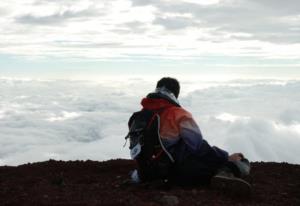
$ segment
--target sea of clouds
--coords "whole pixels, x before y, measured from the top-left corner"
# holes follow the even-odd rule
[[[51,159],[64,160],[84,160],[88,159],[97,160],[105,160],[113,158],[129,158],[129,146],[123,147],[125,142],[124,138],[127,133],[127,122],[132,112],[140,109],[140,100],[149,92],[154,90],[155,82],[136,78],[119,80],[85,81],[60,80],[44,81],[40,80],[0,78],[0,165],[15,165]],[[270,161],[296,163],[300,165],[300,81],[266,80],[238,80],[223,82],[184,80],[182,84],[182,94],[179,100],[184,107],[191,112],[199,125],[204,137],[210,144],[218,146],[230,152],[242,152],[252,161]]]

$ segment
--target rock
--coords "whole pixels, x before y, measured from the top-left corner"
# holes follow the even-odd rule
[[[193,189],[192,192],[193,195],[197,195],[198,191],[195,189]]]
[[[179,204],[179,198],[177,196],[171,195],[165,195],[163,196],[159,199],[157,200],[165,206],[175,206]]]

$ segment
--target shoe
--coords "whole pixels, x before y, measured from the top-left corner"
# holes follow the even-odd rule
[[[140,177],[139,179],[138,171],[136,170],[134,170],[132,171],[130,177],[131,175],[131,180],[133,183],[137,183],[136,184],[141,182]]]
[[[133,170],[129,172],[129,175],[130,177],[124,180],[120,183],[120,186],[128,186],[139,185],[137,184],[141,183],[141,181],[138,175],[138,174],[137,170]]]
[[[224,191],[226,193],[230,193],[235,195],[244,196],[249,196],[251,193],[251,185],[243,179],[235,177],[231,172],[223,171],[221,171],[216,175],[212,177],[211,182],[211,188],[218,190]]]

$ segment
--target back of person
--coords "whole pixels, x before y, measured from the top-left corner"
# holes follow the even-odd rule
[[[173,177],[175,174],[177,180],[181,181],[182,183],[197,182],[203,182],[209,179],[222,164],[226,161],[228,156],[226,152],[215,147],[211,147],[202,137],[200,130],[190,113],[181,107],[174,95],[165,87],[158,87],[154,93],[150,93],[147,97],[142,100],[143,109],[154,110],[160,110],[160,136],[164,145],[174,158],[176,164],[173,169]],[[199,164],[203,162],[208,162],[209,166],[204,169],[207,164]],[[197,160],[198,164],[192,162]]]
[[[158,81],[157,83],[155,92],[149,94],[141,101],[142,110],[156,111],[159,116],[159,138],[162,142],[163,146],[172,157],[174,161],[170,175],[178,182],[183,184],[200,183],[198,184],[209,183],[212,177],[223,167],[227,164],[230,158],[235,158],[232,160],[240,160],[237,154],[229,157],[227,152],[217,147],[209,145],[207,141],[203,139],[202,135],[198,126],[190,113],[181,107],[178,100],[180,89],[179,83],[176,79],[165,77]]]

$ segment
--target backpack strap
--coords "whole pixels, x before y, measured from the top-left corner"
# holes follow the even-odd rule
[[[163,143],[162,142],[161,137],[159,132],[160,130],[160,117],[157,113],[153,116],[157,115],[158,125],[157,133],[160,145],[161,145],[162,149],[166,154],[173,164],[175,162],[174,158],[172,156],[165,147]],[[160,155],[162,154],[161,152]]]

